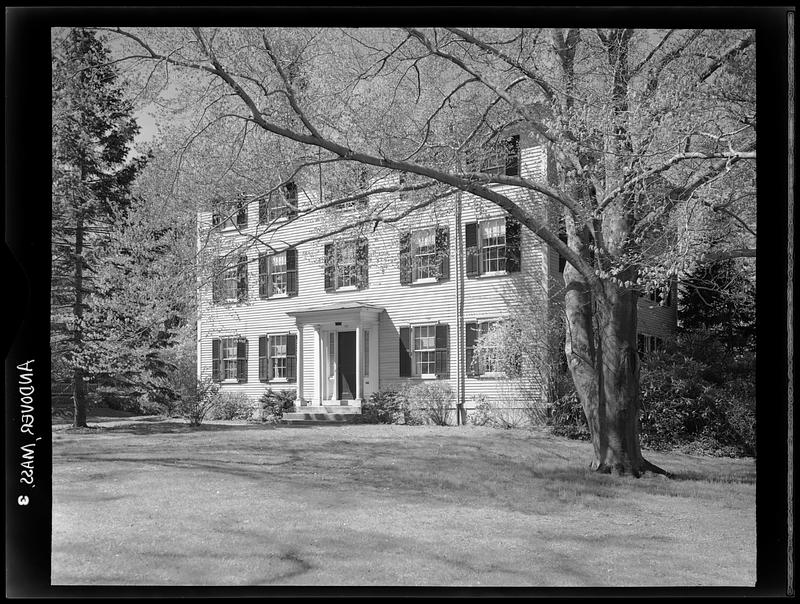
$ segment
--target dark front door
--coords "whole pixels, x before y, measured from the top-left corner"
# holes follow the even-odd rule
[[[339,356],[338,369],[339,373],[338,378],[338,400],[351,400],[355,399],[356,387],[356,352],[355,348],[356,342],[354,330],[345,332],[338,332],[338,350]]]

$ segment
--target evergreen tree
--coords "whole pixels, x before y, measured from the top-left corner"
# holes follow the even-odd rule
[[[76,427],[86,426],[87,378],[92,372],[86,353],[84,317],[93,296],[97,240],[108,230],[112,214],[129,206],[131,185],[144,160],[128,160],[131,142],[138,131],[131,104],[125,97],[116,70],[109,62],[109,52],[91,30],[71,29],[63,38],[55,37],[53,50],[52,227],[51,341],[54,377],[71,381],[75,413],[73,422]]]

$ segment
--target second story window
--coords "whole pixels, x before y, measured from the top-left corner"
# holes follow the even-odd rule
[[[516,272],[521,270],[521,230],[519,222],[509,216],[465,225],[466,266],[466,273],[468,277]]]
[[[343,241],[324,245],[324,283],[326,291],[334,291],[344,289],[363,289],[368,287],[368,244],[366,239],[361,238],[357,240]]]
[[[241,229],[246,228],[247,224],[247,202],[242,199],[231,202],[227,202],[218,198],[213,202],[212,213],[212,227],[218,227],[222,230]]]
[[[268,224],[284,218],[287,219],[297,216],[298,198],[298,190],[297,185],[290,180],[277,191],[273,191],[270,195],[260,200],[259,205],[259,224]]]
[[[212,302],[217,303],[227,303],[240,302],[247,299],[247,256],[241,256],[236,260],[219,258],[213,263]]]
[[[283,252],[271,255],[263,254],[259,256],[259,297],[268,298],[275,296],[292,296],[297,295],[298,288],[297,269],[297,251],[294,247]]]
[[[501,175],[516,176],[520,175],[520,138],[517,134],[497,141],[483,148],[476,150],[468,155],[466,159],[466,166],[469,171]]]
[[[400,237],[400,284],[405,284],[443,280],[449,279],[449,227],[443,227],[434,227],[403,233]]]

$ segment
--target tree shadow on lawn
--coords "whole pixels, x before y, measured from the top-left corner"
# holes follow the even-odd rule
[[[102,431],[128,433],[134,435],[179,434],[187,434],[207,432],[246,431],[273,430],[274,426],[267,424],[235,424],[205,423],[195,426],[180,422],[163,421],[144,424],[133,422],[114,426],[100,427]]]

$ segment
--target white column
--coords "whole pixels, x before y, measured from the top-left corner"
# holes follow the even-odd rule
[[[321,406],[323,402],[324,392],[323,349],[322,334],[319,326],[314,326],[314,342],[315,346],[314,357],[314,371],[315,391],[316,399],[315,403]]]
[[[303,348],[303,325],[298,323],[298,330],[296,350],[296,366],[297,388],[297,399],[304,398],[304,374],[303,367],[304,363]]]
[[[356,389],[355,396],[356,400],[361,401],[362,397],[363,367],[362,363],[363,353],[363,330],[360,321],[356,328]]]

